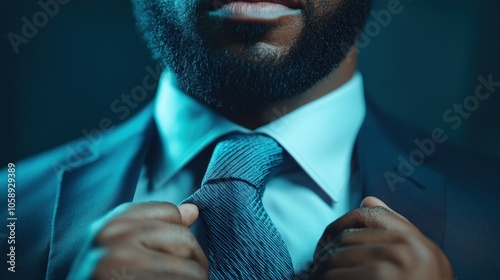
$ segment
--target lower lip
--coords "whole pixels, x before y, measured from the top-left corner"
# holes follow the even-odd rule
[[[275,3],[265,2],[239,2],[232,2],[224,5],[218,9],[210,12],[210,15],[220,17],[231,19],[240,20],[270,20],[279,18],[284,16],[288,16],[297,15],[301,13],[300,9],[293,9],[283,5]]]

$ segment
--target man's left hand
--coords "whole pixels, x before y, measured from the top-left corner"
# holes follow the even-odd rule
[[[417,280],[453,280],[453,274],[451,266],[447,258],[440,248],[425,236],[412,224],[405,218],[392,210],[377,198],[369,197],[362,202],[362,207],[347,214],[335,221],[327,227],[316,249],[315,259],[309,271],[312,279],[324,280],[331,279],[364,279],[377,279],[390,280],[394,279]]]

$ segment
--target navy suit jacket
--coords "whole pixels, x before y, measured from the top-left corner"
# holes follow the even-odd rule
[[[152,105],[133,118],[91,145],[83,138],[64,146],[16,164],[16,269],[15,274],[7,271],[7,238],[0,239],[2,251],[1,279],[64,279],[76,254],[82,246],[91,224],[119,204],[132,201],[140,170],[153,139],[157,137]],[[421,166],[405,169],[407,174],[401,174],[397,168],[402,164],[401,158],[408,159],[408,154],[417,148],[413,141],[418,137],[404,126],[390,120],[370,105],[366,119],[359,134],[353,159],[354,173],[352,183],[359,186],[365,196],[372,195],[379,197],[395,210],[405,216],[427,236],[442,248],[452,263],[457,279],[500,279],[500,207],[499,199],[500,182],[496,173],[500,168],[466,158],[461,151],[449,149],[440,144]],[[7,213],[6,204],[2,202],[1,217],[5,224]],[[390,177],[397,183],[391,187],[387,180],[387,171],[397,176]],[[0,178],[7,178],[7,170],[1,170]],[[0,233],[6,231],[4,226]]]

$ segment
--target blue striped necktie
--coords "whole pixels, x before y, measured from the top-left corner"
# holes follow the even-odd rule
[[[228,279],[270,279],[275,280],[292,279],[294,273],[291,258],[284,242],[276,227],[263,207],[262,198],[265,186],[270,176],[283,166],[286,160],[290,160],[289,155],[285,156],[284,151],[272,138],[259,134],[232,134],[219,142],[215,148],[200,189],[182,203],[195,203],[199,208],[203,226],[207,235],[208,245],[208,258],[210,266],[209,276],[211,280]]]

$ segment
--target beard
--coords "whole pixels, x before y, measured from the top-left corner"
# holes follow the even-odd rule
[[[279,51],[271,48],[264,53],[255,50],[262,46],[260,40],[273,26],[254,23],[230,23],[221,20],[212,25],[203,24],[204,17],[200,10],[200,5],[194,1],[171,1],[167,4],[165,0],[132,0],[138,25],[143,33],[154,58],[159,60],[165,68],[169,68],[176,76],[179,89],[208,106],[223,111],[244,111],[261,106],[291,99],[300,95],[325,78],[336,69],[346,56],[363,26],[370,8],[371,0],[354,0],[326,1],[306,0],[305,7],[302,13],[303,28],[293,44],[285,50]],[[246,51],[244,55],[233,52],[217,46],[217,40],[209,37],[217,30],[238,38]]]

